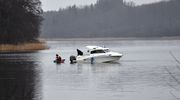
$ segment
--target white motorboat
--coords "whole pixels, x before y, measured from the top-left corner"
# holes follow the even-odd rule
[[[76,56],[71,56],[70,59],[71,63],[76,62],[84,62],[97,63],[101,63],[114,62],[118,61],[123,55],[119,53],[115,52],[111,52],[109,49],[109,48],[102,47],[98,46],[85,46],[88,48],[87,53],[88,54],[85,54],[81,51],[78,49],[77,50],[78,55]]]

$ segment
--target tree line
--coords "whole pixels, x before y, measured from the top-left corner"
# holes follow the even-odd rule
[[[0,0],[0,44],[16,44],[21,43],[34,41],[39,35],[40,27],[42,19],[42,15],[41,2],[38,0]]]
[[[71,6],[65,9],[59,9],[59,11],[51,11],[45,12],[43,16],[45,20],[43,22],[42,29],[41,27],[42,33],[42,37],[54,38],[55,37],[111,37],[151,37],[174,36],[180,36],[180,15],[179,11],[180,7],[180,1],[178,0],[163,1],[161,2],[137,6],[132,2],[124,2],[124,0],[98,0],[96,4],[88,6],[83,7]]]

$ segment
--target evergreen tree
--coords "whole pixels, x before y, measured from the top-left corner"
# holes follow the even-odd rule
[[[42,16],[41,2],[38,0],[0,0],[0,44],[14,44],[33,41],[39,36],[39,32],[40,26],[42,19],[41,14]]]
[[[176,36],[180,36],[180,15],[179,11],[180,7],[180,0],[172,0],[149,4],[137,6],[131,2],[124,2],[124,0],[97,0],[97,3],[93,5],[82,7],[73,6],[68,8],[57,11],[50,11],[44,13],[44,19],[42,27],[42,37],[46,37],[50,38],[59,37],[86,37],[153,37]]]

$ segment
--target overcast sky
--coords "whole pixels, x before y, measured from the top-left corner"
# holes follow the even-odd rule
[[[96,0],[41,0],[42,4],[42,7],[44,11],[53,10],[58,10],[60,8],[66,8],[68,6],[76,4],[78,6],[89,5],[93,3],[96,3]],[[137,4],[140,5],[141,4],[148,3],[157,2],[161,0],[125,0],[128,1],[133,1]]]

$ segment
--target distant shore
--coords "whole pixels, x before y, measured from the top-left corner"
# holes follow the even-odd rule
[[[0,53],[9,52],[31,52],[41,50],[47,49],[47,47],[45,41],[37,41],[35,42],[28,43],[16,44],[0,44]]]
[[[109,41],[115,40],[113,41],[118,40],[179,40],[180,38],[180,36],[175,36],[173,37],[95,37],[97,38],[93,37],[87,38],[88,37],[82,38],[84,37],[78,38],[44,38],[45,40],[50,41],[65,41],[63,40],[70,41],[74,41],[78,40],[79,42],[79,40],[84,41],[88,40],[103,41],[107,41],[111,40]]]

